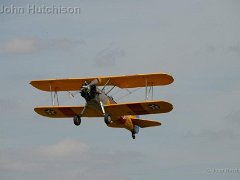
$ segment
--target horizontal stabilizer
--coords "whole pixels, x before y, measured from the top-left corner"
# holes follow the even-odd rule
[[[153,121],[140,119],[132,119],[133,124],[138,126],[142,128],[150,127],[159,126],[161,125],[161,123],[157,121]]]

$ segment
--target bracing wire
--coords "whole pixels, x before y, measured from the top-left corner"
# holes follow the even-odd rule
[[[125,98],[131,94],[135,93],[136,92],[140,89],[142,89],[140,87],[138,88],[134,89],[136,90],[131,91],[127,89],[126,89],[128,93],[129,94],[126,94],[116,99],[117,101],[121,99]]]

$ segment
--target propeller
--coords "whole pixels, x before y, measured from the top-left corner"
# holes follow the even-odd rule
[[[96,85],[102,81],[98,78],[96,79],[95,79],[89,83],[86,81],[85,81],[83,86],[81,87],[79,91],[71,92],[68,91],[70,97],[74,98],[79,92],[83,98],[84,97],[87,101],[88,101],[94,98],[95,97],[97,92]]]
[[[92,81],[91,82],[89,85],[89,86],[96,85],[102,81],[100,80],[102,79],[99,78],[95,79]]]
[[[85,81],[84,85],[81,87],[80,91],[85,88],[89,89],[90,91],[90,87],[95,85],[95,86],[100,82],[102,81],[98,78],[96,79],[95,79],[89,83]]]
[[[102,81],[98,78],[96,79],[95,79],[89,83],[86,81],[85,80],[84,84],[80,89],[80,90],[73,92],[68,91],[69,95],[70,96],[74,98],[76,94],[81,93],[81,92],[83,89],[87,89],[90,90],[92,85],[93,87],[95,84],[95,86]]]
[[[97,94],[97,90],[96,85],[100,82],[102,81],[98,78],[96,79],[95,79],[89,83],[89,84],[85,81],[84,85],[81,87],[80,92],[81,96],[87,100],[85,101],[89,101],[94,98],[95,98],[96,94]]]

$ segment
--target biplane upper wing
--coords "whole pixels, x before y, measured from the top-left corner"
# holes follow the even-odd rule
[[[172,104],[169,103],[164,101],[149,101],[145,102],[141,102],[129,103],[116,104],[112,104],[105,106],[105,108],[106,112],[113,116],[135,115],[141,115],[152,114],[165,113],[170,112],[173,108]]]
[[[62,79],[57,79],[39,80],[31,81],[30,84],[38,89],[45,91],[75,91],[80,89],[84,83],[84,82],[88,82],[89,83],[97,78],[99,82],[97,85],[99,86],[103,86],[107,84],[109,86],[116,86],[120,88],[132,88],[150,86],[155,86],[166,85],[171,84],[174,80],[172,76],[164,73],[154,73],[152,74],[139,74],[135,75],[117,76],[94,77],[92,78],[84,78]]]

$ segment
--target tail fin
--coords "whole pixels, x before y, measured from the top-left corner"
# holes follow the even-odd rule
[[[136,125],[142,128],[150,127],[159,126],[161,125],[161,123],[157,121],[153,121],[140,119],[131,119],[134,125]]]

